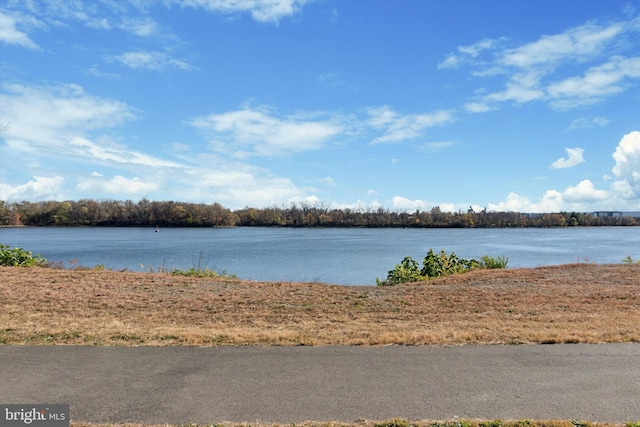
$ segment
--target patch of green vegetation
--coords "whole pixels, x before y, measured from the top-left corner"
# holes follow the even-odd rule
[[[171,272],[172,275],[180,276],[203,277],[218,278],[222,278],[237,279],[237,275],[229,274],[225,269],[219,272],[215,270],[211,269],[207,266],[209,260],[205,260],[203,252],[200,252],[197,262],[193,262],[192,268],[184,269],[174,268]]]
[[[224,270],[220,272],[207,268],[198,268],[192,267],[188,269],[182,269],[174,268],[171,272],[172,275],[181,276],[202,277],[225,278],[230,278],[235,279],[238,277],[236,275],[230,274]]]
[[[640,260],[636,261],[629,255],[623,259],[622,260],[621,262],[629,264],[640,264]]]
[[[31,251],[16,247],[12,248],[8,245],[0,244],[0,266],[17,266],[21,267],[42,266],[48,261],[38,254],[34,255]]]
[[[123,341],[127,342],[132,341],[141,342],[145,341],[139,336],[134,334],[128,334],[121,333],[114,335],[110,336],[110,339],[119,341]]]
[[[509,258],[504,256],[492,257],[493,256],[483,255],[480,260],[480,267],[487,269],[502,269],[506,268],[509,260]]]
[[[376,423],[374,427],[414,427],[415,425],[404,419],[394,419],[380,423]]]
[[[25,340],[26,343],[31,344],[46,344],[61,343],[65,343],[76,340],[82,336],[79,332],[74,332],[68,333],[64,332],[62,333],[47,333],[35,334],[28,336]]]
[[[421,269],[416,261],[409,256],[405,257],[401,263],[395,266],[393,270],[388,271],[387,278],[383,281],[376,279],[377,286],[389,286],[401,283],[423,281],[447,275],[463,273],[475,269],[482,268],[487,269],[506,268],[508,261],[508,257],[493,257],[485,255],[480,260],[459,258],[453,251],[449,254],[443,249],[438,255],[431,248],[425,257]]]

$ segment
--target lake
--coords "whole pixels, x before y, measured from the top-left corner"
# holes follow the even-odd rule
[[[51,262],[60,261],[71,267],[70,261],[88,267],[102,264],[108,268],[118,270],[143,271],[178,268],[205,267],[234,274],[242,279],[273,281],[299,281],[354,285],[374,285],[376,277],[384,279],[387,273],[406,256],[411,256],[420,263],[429,249],[453,251],[461,258],[479,258],[484,255],[509,257],[509,267],[532,267],[580,262],[619,263],[627,256],[640,260],[640,227],[627,227],[490,229],[377,229],[337,228],[265,228],[257,227],[221,228],[164,228],[157,232],[152,228],[88,228],[34,227],[32,228],[0,228],[0,243],[23,248],[39,254]]]

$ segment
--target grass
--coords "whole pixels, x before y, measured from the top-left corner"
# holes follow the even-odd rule
[[[529,269],[479,270],[418,283],[403,284],[391,287],[359,286],[338,286],[313,283],[251,282],[220,276],[207,277],[106,271],[0,267],[0,344],[61,344],[139,346],[204,345],[439,345],[484,344],[640,342],[640,264],[600,265],[573,265]]]

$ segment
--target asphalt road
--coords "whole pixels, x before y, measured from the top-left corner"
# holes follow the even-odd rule
[[[185,347],[137,348],[59,346],[0,346],[0,403],[69,403],[72,420],[99,422],[187,423],[241,422],[290,423],[308,420],[353,422],[359,419],[383,420],[398,417],[414,420],[467,418],[500,419],[571,419],[617,422],[640,421],[640,344],[603,344],[595,345],[469,346],[445,347],[249,347],[189,348]]]

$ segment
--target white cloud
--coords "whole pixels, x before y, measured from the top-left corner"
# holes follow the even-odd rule
[[[369,117],[367,121],[367,125],[374,129],[382,132],[382,134],[372,140],[372,144],[389,142],[394,143],[422,136],[423,130],[432,127],[452,122],[453,120],[453,114],[449,111],[441,110],[433,113],[419,114],[412,114],[402,115],[397,113],[387,106],[376,108],[371,108],[367,110]]]
[[[458,46],[456,53],[448,54],[442,62],[438,64],[438,68],[443,69],[453,69],[458,68],[463,64],[469,61],[469,60],[477,58],[481,52],[494,48],[506,39],[483,39],[473,44],[464,46]]]
[[[625,30],[624,24],[617,23],[604,27],[592,23],[588,23],[571,29],[563,33],[543,36],[537,41],[515,48],[504,51],[499,63],[512,67],[523,69],[533,67],[555,65],[560,62],[571,60],[585,61],[599,54],[619,35]]]
[[[544,90],[539,87],[539,75],[531,70],[526,72],[518,73],[513,74],[507,82],[505,90],[486,95],[484,99],[489,102],[500,102],[513,101],[517,103],[525,103],[542,99],[545,95]]]
[[[567,130],[581,129],[597,127],[601,127],[605,126],[610,123],[609,119],[605,117],[600,117],[586,118],[578,118],[573,120],[567,128]]]
[[[92,174],[90,178],[84,178],[77,184],[76,189],[80,191],[87,192],[94,194],[104,194],[117,195],[117,197],[128,196],[140,196],[159,189],[159,185],[156,181],[146,182],[138,177],[130,178],[126,178],[120,175],[116,175],[110,180],[105,179],[101,176],[97,176]]]
[[[615,165],[612,170],[614,175],[640,195],[640,131],[634,131],[623,136],[618,145],[613,155],[615,161]]]
[[[575,186],[568,186],[563,193],[563,200],[567,202],[580,203],[587,203],[605,200],[610,196],[606,191],[595,189],[593,183],[589,180],[584,180]]]
[[[275,176],[264,170],[246,164],[236,163],[218,163],[214,166],[208,165],[186,170],[184,174],[172,177],[173,182],[177,181],[180,186],[180,196],[181,200],[208,201],[216,201],[231,209],[238,209],[247,206],[260,208],[294,201],[299,202],[307,197],[305,189],[298,187],[289,179]]]
[[[640,78],[640,57],[626,58],[617,55],[605,63],[588,69],[582,77],[572,77],[550,85],[547,90],[551,100],[551,105],[560,108],[569,108],[596,103],[606,97],[623,91],[627,88],[623,83],[626,78]]]
[[[154,51],[148,52],[136,51],[138,52],[128,52],[112,57],[114,59],[128,67],[135,69],[139,69],[155,71],[160,71],[171,68],[177,68],[186,71],[194,70],[196,68],[186,62],[178,59],[173,58],[166,53]]]
[[[331,187],[335,187],[336,185],[335,180],[332,178],[328,176],[318,180],[318,182],[324,183],[325,184]]]
[[[557,169],[570,168],[585,162],[583,155],[584,153],[584,149],[576,147],[577,148],[567,148],[565,149],[568,155],[568,158],[560,158],[551,164],[551,169]]]
[[[470,113],[482,113],[490,111],[494,109],[489,105],[483,102],[469,102],[471,103],[466,103],[464,106],[465,111],[469,112]]]
[[[537,202],[533,202],[528,198],[524,196],[521,196],[513,192],[508,195],[505,201],[496,204],[492,203],[488,203],[488,210],[492,211],[507,212],[529,212],[533,213],[546,212],[560,212],[563,208],[563,198],[561,193],[555,190],[547,190],[544,194]]]
[[[84,158],[88,158],[94,161],[118,163],[152,167],[153,168],[179,168],[183,167],[181,164],[174,162],[161,159],[142,153],[136,151],[132,151],[119,146],[108,146],[108,141],[102,140],[100,144],[95,143],[84,138],[76,137],[69,140],[69,152]]]
[[[148,37],[158,35],[160,32],[160,27],[157,22],[148,17],[142,18],[124,18],[122,23],[119,28],[140,37]]]
[[[241,157],[246,157],[254,155],[276,156],[285,154],[315,150],[324,146],[344,129],[333,119],[319,120],[313,117],[302,115],[293,115],[282,117],[275,117],[272,112],[265,108],[256,110],[247,108],[242,110],[196,118],[190,121],[191,125],[205,131],[210,140],[212,148],[216,151]]]
[[[16,202],[24,200],[34,201],[43,200],[59,200],[64,199],[63,185],[65,180],[60,176],[46,177],[38,176],[34,176],[34,180],[31,180],[24,184],[13,186],[0,182],[0,200],[12,202]]]
[[[456,141],[435,141],[431,142],[428,142],[423,145],[424,149],[429,152],[433,152],[442,151],[452,147],[458,144]]]
[[[25,151],[32,149],[47,151],[63,151],[67,148],[69,139],[82,136],[91,131],[113,127],[135,118],[132,108],[121,102],[87,95],[80,86],[70,84],[45,87],[16,85],[3,86],[1,94],[0,114],[10,125],[3,136],[13,147],[22,146]]]
[[[566,211],[589,212],[600,210],[625,209],[635,210],[635,207],[640,205],[628,187],[621,182],[614,183],[609,191],[597,189],[590,180],[586,179],[573,186],[569,186],[561,192],[553,189],[545,191],[542,197],[535,201],[515,193],[510,193],[505,200],[496,204],[488,203],[488,209],[496,211],[530,212],[535,213],[545,213]]]
[[[36,50],[40,50],[40,47],[31,39],[27,33],[18,29],[18,26],[29,19],[19,15],[15,15],[11,16],[0,11],[0,42],[6,43],[6,44],[19,46],[30,49]]]
[[[420,199],[412,200],[399,196],[395,196],[392,200],[392,209],[398,211],[408,211],[425,210],[427,206],[426,202]]]
[[[599,102],[630,87],[629,79],[640,78],[640,57],[610,56],[611,52],[625,52],[633,45],[632,39],[640,29],[637,18],[603,25],[589,22],[557,34],[541,36],[538,40],[515,47],[503,49],[505,39],[499,39],[500,43],[483,40],[466,47],[459,47],[456,53],[451,54],[440,64],[438,68],[456,68],[462,65],[470,64],[480,68],[472,71],[472,75],[482,77],[505,75],[504,89],[486,94],[477,102],[465,104],[467,112],[483,112],[495,108],[495,104],[504,102],[527,103],[537,101],[547,102],[552,108],[567,109]],[[575,75],[576,70],[590,62],[594,63],[581,75]],[[494,57],[481,59],[479,54],[488,52]]]
[[[308,0],[245,0],[241,1],[235,0],[181,0],[177,3],[183,7],[187,7],[203,8],[207,10],[228,14],[243,13],[250,13],[253,19],[258,22],[265,23],[273,23],[277,24],[279,20],[285,17],[295,15]]]

